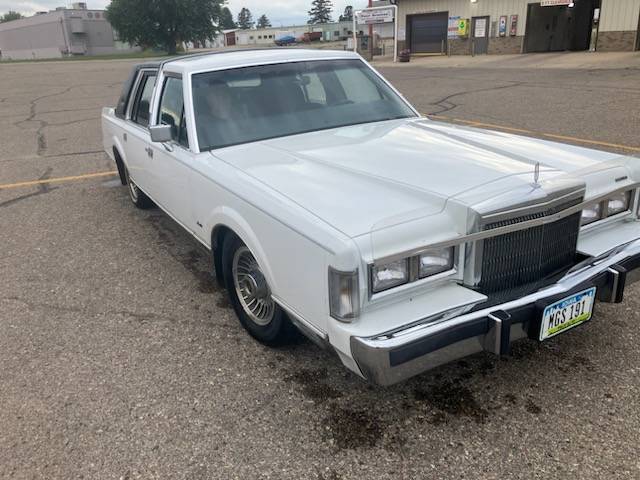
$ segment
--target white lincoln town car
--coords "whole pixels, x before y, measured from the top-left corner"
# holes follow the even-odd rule
[[[635,158],[509,134],[440,123],[424,118],[376,71],[355,53],[297,49],[273,49],[188,56],[135,67],[116,108],[104,108],[102,119],[105,150],[115,162],[133,203],[139,208],[160,207],[211,252],[216,278],[225,286],[241,324],[256,339],[271,346],[287,341],[295,327],[318,343],[333,348],[346,367],[376,384],[389,385],[447,362],[482,351],[507,355],[512,342],[527,337],[541,342],[591,320],[597,301],[619,303],[640,262],[639,190],[640,162]]]

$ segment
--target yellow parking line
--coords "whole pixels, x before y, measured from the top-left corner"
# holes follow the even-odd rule
[[[428,115],[428,117],[438,120],[460,123],[472,126],[491,129],[496,129],[538,136],[587,144],[614,148],[624,150],[640,152],[640,147],[631,146],[593,140],[584,139],[580,138],[555,134],[540,132],[486,123],[436,115]]]
[[[0,185],[0,190],[33,186],[55,183],[61,183],[84,180],[86,179],[103,177],[116,175],[118,171],[110,171],[108,172],[102,172],[82,175],[56,178],[39,180]]]
[[[577,138],[573,137],[554,134],[542,133],[541,135],[551,138],[571,141],[603,146],[621,149],[640,152],[640,147],[629,146],[625,145],[610,143],[599,141],[589,140]]]

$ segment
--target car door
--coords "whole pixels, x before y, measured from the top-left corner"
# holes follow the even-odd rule
[[[172,141],[164,143],[150,143],[152,168],[150,174],[152,185],[150,195],[166,211],[186,228],[193,232],[194,228],[189,181],[192,170],[194,155],[189,149],[189,140],[187,132],[184,104],[184,94],[182,77],[172,74],[165,74],[157,112],[156,124],[171,125],[172,129]]]
[[[130,175],[138,186],[145,192],[149,194],[150,182],[149,168],[150,170],[149,145],[151,141],[148,129],[150,117],[150,106],[158,72],[154,70],[140,70],[134,88],[134,92],[131,96],[130,103],[126,116],[127,128],[123,135],[123,145],[127,166]]]

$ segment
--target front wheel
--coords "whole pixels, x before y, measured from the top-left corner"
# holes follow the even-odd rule
[[[275,302],[272,297],[270,288],[263,273],[260,268],[256,259],[248,248],[236,235],[226,238],[223,246],[222,259],[224,275],[231,303],[238,317],[240,322],[250,335],[262,343],[272,346],[282,345],[289,342],[293,335],[293,327],[283,310]]]

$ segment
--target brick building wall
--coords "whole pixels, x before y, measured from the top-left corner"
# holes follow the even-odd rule
[[[622,51],[634,51],[636,46],[636,38],[637,32],[631,31],[601,31],[598,35],[596,50],[601,52]]]

